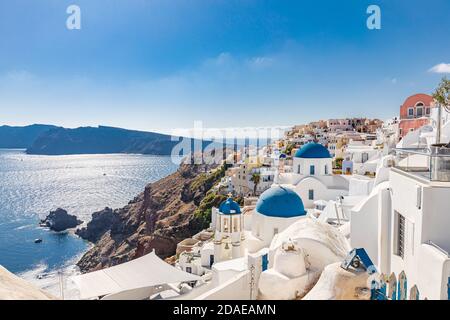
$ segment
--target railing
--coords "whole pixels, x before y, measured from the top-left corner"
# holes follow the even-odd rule
[[[442,146],[434,146],[430,149],[426,148],[416,148],[394,149],[396,157],[394,167],[406,172],[409,172],[418,175],[431,181],[450,182],[450,148]]]

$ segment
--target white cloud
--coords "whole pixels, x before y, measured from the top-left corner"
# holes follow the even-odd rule
[[[437,65],[436,65],[429,69],[429,72],[438,73],[450,73],[450,63],[442,63]]]
[[[38,78],[33,74],[25,70],[12,70],[4,74],[3,78],[8,81],[21,82],[29,82],[34,80]]]
[[[274,59],[269,57],[254,57],[247,60],[247,65],[248,63],[249,67],[258,69],[260,68],[264,68],[268,67],[272,65],[274,61]]]
[[[206,68],[219,68],[224,67],[228,68],[236,63],[235,59],[234,58],[230,53],[226,52],[221,52],[218,56],[211,58],[206,59],[203,63],[201,67]]]

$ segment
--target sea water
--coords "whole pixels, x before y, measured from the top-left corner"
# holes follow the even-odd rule
[[[55,233],[39,226],[39,220],[43,218],[52,210],[61,207],[85,222],[89,221],[92,213],[107,207],[118,208],[125,205],[144,189],[145,185],[160,179],[175,171],[178,166],[170,157],[125,154],[99,155],[43,156],[28,155],[22,150],[0,149],[0,264],[12,272],[44,287],[55,285],[55,276],[62,270],[71,272],[75,263],[90,245],[70,232]],[[42,239],[42,243],[35,243],[34,239]]]

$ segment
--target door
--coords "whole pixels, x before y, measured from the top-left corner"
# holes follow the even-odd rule
[[[397,295],[398,295],[397,300],[406,300],[407,298],[407,279],[406,275],[404,271],[402,271],[399,276],[398,282],[398,286]]]
[[[267,270],[268,266],[268,254],[266,254],[262,256],[262,271],[263,271]]]
[[[209,264],[210,268],[214,263],[214,255],[210,255],[210,259],[208,260],[210,260]]]

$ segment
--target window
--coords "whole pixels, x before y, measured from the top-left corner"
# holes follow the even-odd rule
[[[190,267],[186,267],[186,272],[188,273],[192,273],[192,268]]]
[[[277,235],[279,233],[279,229],[278,228],[274,228],[273,233],[273,235]]]
[[[397,231],[396,238],[396,255],[401,256],[399,257],[404,258],[405,246],[405,234],[406,230],[405,225],[405,220],[404,216],[403,216],[397,212],[396,213],[396,220],[397,224],[396,233]]]
[[[426,115],[430,115],[430,108],[426,108],[425,111],[426,109]]]
[[[316,166],[312,165],[310,167],[310,175],[315,175],[315,167]]]
[[[326,205],[321,204],[317,204],[315,207],[317,210],[322,211],[325,209]]]
[[[327,176],[328,173],[328,167],[329,166],[325,165],[324,171]]]
[[[417,107],[416,110],[416,116],[418,117],[422,117],[423,115],[423,107]]]
[[[314,200],[314,190],[312,189],[311,188],[308,192],[308,199],[310,200]]]
[[[413,117],[414,115],[414,110],[411,106],[409,109],[408,107],[408,117]]]
[[[302,166],[298,165],[298,174],[302,173],[301,172],[301,167]]]
[[[367,162],[369,157],[368,153],[362,153],[362,163],[363,163]]]

